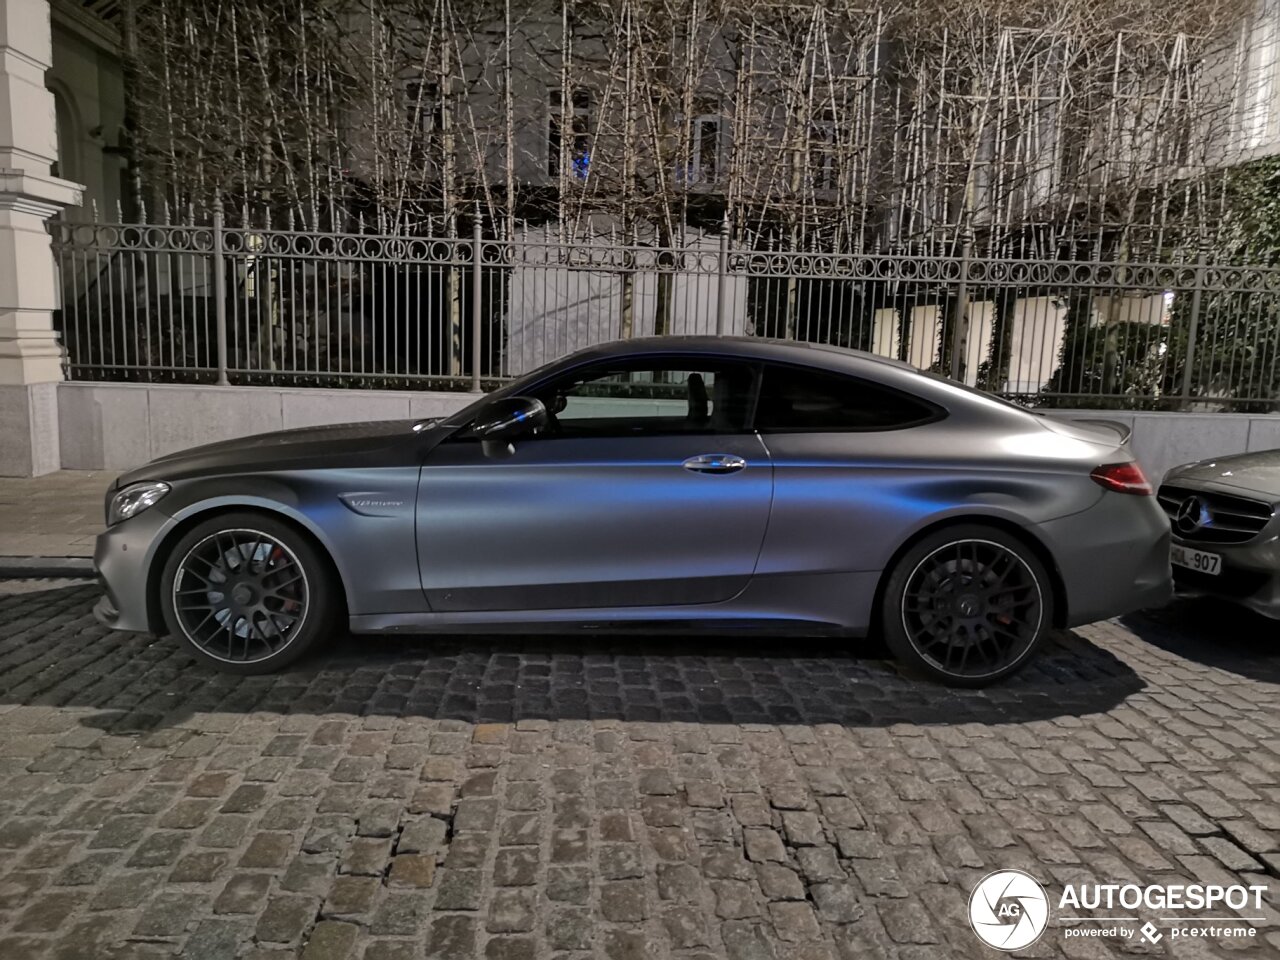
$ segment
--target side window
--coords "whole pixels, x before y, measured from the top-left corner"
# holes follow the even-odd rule
[[[744,431],[754,377],[751,368],[743,364],[676,360],[589,367],[549,385],[538,393],[552,417],[547,436],[617,436],[692,433],[735,433]]]
[[[754,426],[762,432],[799,432],[884,430],[900,428],[936,419],[938,412],[934,406],[894,390],[852,377],[806,369],[765,365]]]

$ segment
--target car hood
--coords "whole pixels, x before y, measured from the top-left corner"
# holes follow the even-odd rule
[[[1213,458],[1174,468],[1166,474],[1165,481],[1172,483],[1196,481],[1231,487],[1264,495],[1269,498],[1280,499],[1280,450],[1270,450]]]
[[[394,420],[307,427],[254,435],[202,445],[168,454],[120,476],[118,486],[141,480],[170,480],[251,470],[309,468],[344,465],[353,461],[366,461],[380,451],[408,446],[410,441],[425,431],[416,424],[425,424],[425,429],[430,430],[434,421]]]

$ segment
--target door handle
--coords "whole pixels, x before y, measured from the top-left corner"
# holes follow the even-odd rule
[[[687,471],[709,474],[726,474],[738,472],[745,468],[747,461],[743,458],[735,455],[725,454],[703,454],[686,459],[681,465]]]

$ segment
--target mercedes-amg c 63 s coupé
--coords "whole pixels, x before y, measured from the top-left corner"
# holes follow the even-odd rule
[[[243,674],[283,668],[335,632],[527,631],[532,629],[745,630],[861,636],[874,629],[914,672],[957,685],[983,685],[1025,665],[1048,631],[1164,603],[1170,597],[1169,523],[1120,433],[1102,423],[1055,421],[896,362],[843,349],[746,338],[651,338],[592,347],[537,370],[444,419],[298,429],[216,443],[160,458],[117,479],[106,498],[108,528],[97,541],[95,560],[105,591],[97,616],[117,629],[172,634],[208,663]]]

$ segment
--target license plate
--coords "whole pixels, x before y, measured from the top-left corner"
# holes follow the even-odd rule
[[[1171,562],[1176,565],[1210,575],[1218,575],[1221,570],[1221,555],[1189,548],[1176,544],[1171,544]]]

